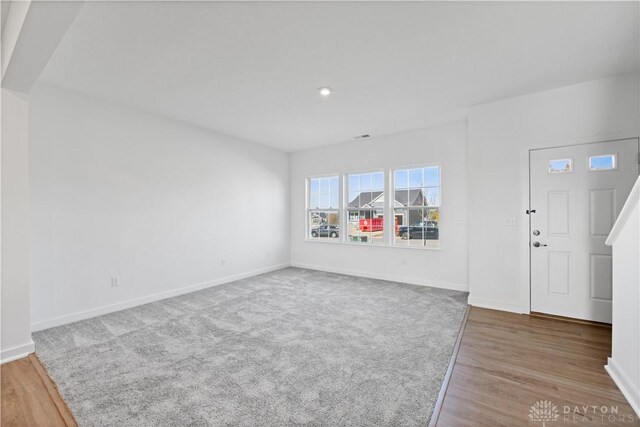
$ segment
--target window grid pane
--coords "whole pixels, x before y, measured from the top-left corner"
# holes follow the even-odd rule
[[[349,209],[347,215],[347,234],[349,242],[366,243],[373,243],[382,244],[384,241],[384,220],[381,212],[374,209]]]
[[[439,208],[408,208],[406,209],[394,209],[394,215],[399,226],[397,228],[394,238],[394,244],[401,246],[418,247],[428,247],[435,248],[439,247]]]
[[[316,178],[311,178],[309,181],[309,200],[308,209],[337,209],[339,206],[339,193],[338,176],[332,176],[334,177]]]
[[[394,245],[416,247],[439,247],[439,226],[440,222],[439,207],[441,202],[440,197],[440,170],[438,165],[421,168],[398,169],[393,171],[394,183],[394,193],[395,199],[392,204],[393,208],[394,218],[397,224],[393,234]]]
[[[310,210],[308,217],[308,230],[307,237],[312,240],[337,240],[339,237],[339,226],[340,216],[338,210]]]
[[[339,181],[339,176],[329,176],[331,177],[309,178],[308,181],[307,220],[307,225],[306,238],[310,240],[323,241],[339,241],[340,235],[340,219],[339,202],[340,198]]]
[[[350,174],[347,177],[347,192],[348,196],[346,217],[347,223],[347,242],[368,243],[376,243],[380,244],[384,243],[384,172],[374,172],[372,173]]]

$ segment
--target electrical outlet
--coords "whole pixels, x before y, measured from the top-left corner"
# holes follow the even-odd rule
[[[406,266],[407,264],[407,260],[403,258],[402,258],[400,262],[400,263],[402,266]]]
[[[222,259],[220,260],[220,264],[222,267],[226,266],[227,262],[226,259]]]
[[[516,226],[517,222],[516,218],[514,217],[508,217],[506,220],[505,225],[508,226]]]
[[[112,287],[118,287],[119,285],[119,281],[118,277],[111,277],[111,282],[110,282]]]

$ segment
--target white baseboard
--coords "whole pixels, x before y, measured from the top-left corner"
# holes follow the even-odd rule
[[[525,310],[521,305],[499,301],[475,297],[472,295],[470,295],[468,301],[469,305],[484,308],[521,314],[528,314],[530,310]]]
[[[426,280],[410,278],[391,274],[377,274],[375,273],[336,268],[300,263],[291,263],[291,266],[301,268],[323,271],[327,272],[367,278],[397,282],[452,290],[468,292],[468,285],[462,284],[439,282],[433,282]]]
[[[285,263],[274,266],[258,269],[248,272],[225,277],[218,279],[150,295],[99,307],[32,323],[31,327],[33,332],[50,328],[98,316],[165,299],[189,293],[253,276],[289,267],[289,263]]]
[[[640,390],[638,390],[623,372],[619,368],[611,357],[609,357],[608,362],[605,368],[608,373],[629,403],[632,408],[636,413],[639,418],[640,416]]]
[[[0,354],[0,364],[2,364],[16,360],[27,356],[35,351],[35,347],[34,343],[31,339],[30,342],[26,344],[1,351]]]

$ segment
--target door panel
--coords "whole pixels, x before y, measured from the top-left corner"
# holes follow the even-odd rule
[[[612,301],[612,255],[602,255],[590,254],[590,284],[591,298],[606,301]]]
[[[598,190],[590,190],[590,228],[591,236],[607,237],[616,219],[616,208],[615,199],[616,189],[600,189]]]
[[[548,270],[549,293],[559,295],[570,295],[570,268],[571,262],[570,258],[571,254],[567,252],[549,251],[548,256],[549,269]]]
[[[553,191],[548,194],[549,199],[548,206],[548,213],[549,217],[548,221],[549,225],[549,235],[569,235],[570,214],[569,216],[570,198],[571,193],[568,191]]]
[[[536,211],[530,215],[531,266],[531,310],[569,317],[611,323],[611,248],[605,245],[605,241],[638,175],[638,139],[622,140],[530,151],[531,209]]]

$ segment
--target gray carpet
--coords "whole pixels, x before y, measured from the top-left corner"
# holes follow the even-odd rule
[[[326,426],[424,426],[428,424],[466,309],[467,293],[291,268],[289,268],[87,320],[35,333],[36,351],[81,426],[276,426],[293,425]]]

